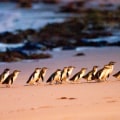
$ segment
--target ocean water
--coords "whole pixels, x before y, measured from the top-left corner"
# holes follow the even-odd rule
[[[66,14],[62,14],[58,13],[58,10],[59,6],[47,5],[41,3],[33,4],[33,7],[30,9],[24,9],[18,8],[17,4],[13,3],[0,3],[0,32],[10,31],[14,31],[13,32],[18,29],[24,30],[29,28],[38,29],[39,29],[45,26],[46,24],[56,22],[63,22],[65,18],[65,17],[69,16]]]
[[[13,32],[15,32],[17,30],[24,30],[29,28],[36,29],[36,30],[41,28],[48,24],[49,23],[62,22],[67,18],[73,16],[73,14],[60,13],[58,12],[60,5],[52,5],[40,3],[33,4],[32,8],[28,9],[22,9],[18,7],[16,3],[10,3],[5,2],[1,3],[0,4],[0,33],[8,31]],[[115,31],[113,36],[106,37],[102,37],[94,39],[88,39],[88,40],[96,42],[103,41],[103,40],[111,43],[120,41],[120,29],[119,31]],[[4,44],[0,43],[0,51],[5,51],[7,47],[8,48],[12,48],[19,47],[23,46],[23,43],[19,44],[14,44],[8,45],[10,44]],[[59,51],[62,49],[60,48],[55,48],[54,51]],[[77,48],[77,51],[79,51],[79,48]]]

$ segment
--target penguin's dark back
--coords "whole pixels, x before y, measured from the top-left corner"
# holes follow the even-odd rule
[[[2,84],[8,84],[10,80],[12,80],[11,83],[13,83],[12,77],[13,79],[14,74],[12,74],[8,76]]]
[[[30,76],[26,83],[29,83],[31,79],[35,73],[34,71]]]
[[[53,73],[48,79],[46,82],[46,83],[51,82],[53,76],[55,76],[55,73]]]

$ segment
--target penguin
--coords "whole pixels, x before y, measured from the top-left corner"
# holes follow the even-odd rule
[[[30,85],[35,85],[37,80],[38,80],[41,68],[35,68],[34,72],[33,72],[26,83]]]
[[[57,84],[61,84],[61,79],[60,81],[61,77],[61,70],[59,69],[57,69],[48,79],[46,82],[47,83],[53,84],[53,83]]]
[[[105,66],[96,73],[94,78],[97,82],[106,81],[109,75],[109,73],[111,69],[109,65],[103,65]]]
[[[61,81],[62,83],[67,81],[67,79],[68,67],[64,67],[62,71],[61,72]]]
[[[16,79],[18,76],[18,74],[21,72],[18,70],[14,70],[12,74],[11,74],[6,78],[2,84],[6,84],[6,87],[10,87]]]
[[[106,71],[104,75],[104,80],[106,81],[112,73],[114,68],[114,64],[117,62],[110,61],[106,66],[108,66]]]
[[[10,69],[6,68],[0,76],[0,83],[2,84],[7,77],[8,77],[10,73]]]
[[[72,75],[74,76],[70,78],[70,81],[77,81],[81,79],[84,75],[87,69],[88,68],[82,68],[81,70],[74,75]]]
[[[114,64],[117,62],[110,61],[108,64],[110,68],[108,75],[108,79],[109,77],[112,73],[114,68]]]
[[[115,78],[120,79],[120,71],[119,71],[113,75]]]
[[[97,72],[97,70],[98,66],[93,66],[93,69],[87,73],[87,74],[82,77],[87,80],[87,82],[95,79],[94,78],[94,77]]]
[[[68,69],[67,74],[67,78],[69,78],[72,73],[72,72],[75,67],[73,66],[69,66]]]
[[[41,70],[37,80],[36,81],[38,84],[40,81],[41,79],[43,83],[44,82],[44,78],[48,69],[47,67],[43,67]]]

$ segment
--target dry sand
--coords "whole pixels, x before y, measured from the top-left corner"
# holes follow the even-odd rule
[[[120,47],[110,47],[106,48],[96,48],[84,49],[85,56],[74,57],[74,55],[79,52],[75,51],[69,51],[53,52],[53,59],[37,60],[29,62],[24,61],[20,62],[12,63],[0,64],[0,72],[2,72],[4,68],[8,67],[13,71],[14,69],[18,69],[22,71],[15,82],[11,88],[5,88],[2,84],[0,87],[0,120],[120,120],[120,81],[111,76],[110,77],[108,82],[98,83],[88,83],[82,78],[81,83],[77,84],[48,85],[44,84],[37,86],[26,86],[25,82],[26,82],[29,76],[33,71],[35,67],[40,67],[47,66],[49,69],[46,75],[45,80],[50,76],[50,74],[58,68],[62,69],[65,66],[73,65],[77,67],[75,69],[72,74],[72,75],[81,69],[81,67],[87,67],[88,71],[87,72],[91,69],[93,65],[99,65],[99,68],[104,67],[102,66],[112,60],[117,62],[114,69],[113,74],[119,70],[120,66]]]

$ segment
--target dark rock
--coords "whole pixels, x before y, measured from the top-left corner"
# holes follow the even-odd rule
[[[42,0],[43,3],[46,3],[49,4],[47,3],[51,4],[55,4],[60,2],[60,0]]]
[[[36,42],[32,42],[28,41],[23,45],[25,46],[21,47],[21,50],[43,50],[47,49],[45,46]]]
[[[75,48],[75,46],[64,46],[63,45],[62,50],[74,50]]]
[[[109,43],[109,46],[120,46],[120,41],[117,42]]]
[[[71,39],[77,40],[75,39],[78,38],[79,38],[81,33],[85,26],[84,25],[81,21],[76,19],[71,19],[73,20],[69,20],[63,23],[59,23],[49,24],[38,32],[38,36],[40,36],[37,38],[41,38],[38,40],[41,42],[48,47],[49,47],[50,47],[50,46],[51,43],[55,45],[55,47],[58,47],[58,45],[61,46],[61,45],[64,46],[69,45],[74,43],[71,43]],[[51,48],[52,47],[53,47],[52,45]],[[49,43],[49,46],[48,45]]]
[[[80,52],[80,53],[75,54],[75,56],[85,56],[85,54]]]
[[[42,59],[51,58],[52,56],[50,54],[46,53],[42,53],[38,54],[33,54],[29,56],[28,55],[28,59]]]
[[[8,62],[19,61],[23,59],[26,59],[26,57],[22,54],[16,51],[12,51],[8,50],[5,52],[0,53],[0,61]]]
[[[19,7],[24,8],[31,8],[32,6],[32,0],[19,0],[19,5],[18,3]]]
[[[12,51],[8,49],[7,50],[6,52],[0,52],[0,61],[9,62],[14,62],[22,60],[33,59],[40,59],[51,58],[52,56],[50,54],[46,53],[41,53],[39,54],[35,53],[37,54],[33,53],[35,54],[30,54],[28,55],[21,51],[22,52],[18,51]]]
[[[66,5],[62,6],[60,11],[63,12],[72,12],[77,13],[81,11],[81,7],[82,9],[85,3],[85,1],[72,1],[74,2],[70,2]]]

